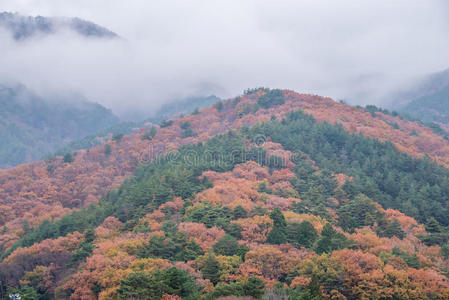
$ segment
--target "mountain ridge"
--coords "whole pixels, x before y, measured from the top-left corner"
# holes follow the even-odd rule
[[[28,16],[24,16],[17,13],[4,12],[0,12],[0,27],[8,31],[16,41],[24,40],[39,35],[50,35],[62,30],[68,30],[85,37],[100,38],[117,38],[120,36],[106,28],[89,21],[78,18],[58,17]]]

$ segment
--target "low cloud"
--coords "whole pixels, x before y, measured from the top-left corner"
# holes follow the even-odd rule
[[[111,108],[119,114],[135,111],[149,112],[170,99],[200,94],[216,94],[222,97],[235,96],[248,87],[263,86],[285,88],[342,99],[361,104],[379,101],[385,93],[419,76],[449,68],[448,7],[445,1],[432,1],[410,0],[406,1],[372,0],[283,1],[243,0],[236,1],[164,0],[156,1],[134,0],[70,0],[62,1],[40,0],[1,0],[0,10],[16,12],[27,15],[79,17],[94,22],[119,34],[123,39],[109,40],[88,39],[69,32],[17,42],[6,32],[0,30],[0,82],[9,81],[21,82],[41,94],[60,92],[65,90],[82,93],[88,98]]]

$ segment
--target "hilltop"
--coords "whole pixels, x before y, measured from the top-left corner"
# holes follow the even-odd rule
[[[48,17],[38,16],[24,16],[17,13],[1,12],[0,15],[0,27],[10,33],[14,40],[18,41],[27,39],[38,36],[51,35],[64,30],[75,33],[81,36],[91,38],[118,38],[117,34],[107,29],[92,22],[77,18]]]

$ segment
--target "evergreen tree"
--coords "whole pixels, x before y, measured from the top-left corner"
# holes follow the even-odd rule
[[[226,234],[226,235],[219,239],[215,245],[213,247],[215,253],[220,255],[231,256],[236,254],[238,250],[239,246],[238,242],[235,238],[228,234]]]
[[[234,220],[242,218],[246,218],[248,213],[247,212],[243,207],[239,205],[240,206],[236,206],[233,211],[233,218]]]
[[[278,207],[274,208],[270,215],[270,217],[273,221],[273,227],[267,236],[267,243],[274,244],[282,244],[287,242],[287,233],[286,235],[287,228],[287,224],[285,219],[282,213]]]
[[[11,288],[11,287],[7,289],[7,293],[8,295],[13,294],[17,294],[21,297],[20,298],[16,298],[14,299],[29,300],[38,300],[43,299],[42,295],[39,294],[36,290],[36,289],[30,286],[26,285],[25,285],[20,288]],[[6,299],[6,298],[7,297],[3,298]],[[12,299],[14,298],[9,298]]]
[[[444,259],[448,259],[449,257],[449,244],[447,244],[441,247],[441,255]]]
[[[381,219],[382,215],[375,205],[372,200],[365,196],[360,195],[355,197],[354,199],[343,205],[339,208],[337,212],[339,216],[339,224],[344,230],[351,231],[355,228],[359,228],[365,226],[370,226]]]
[[[441,232],[441,227],[439,223],[434,217],[430,217],[427,221],[425,225],[426,231],[427,231],[431,233],[436,233]]]
[[[251,211],[251,215],[254,216],[262,216],[266,214],[267,212],[267,210],[262,206],[261,205],[257,205],[256,207],[255,205]]]
[[[332,251],[342,249],[348,246],[350,244],[344,235],[335,231],[330,223],[326,223],[322,230],[321,237],[317,242],[315,250],[318,254],[324,253],[328,253]]]
[[[112,150],[111,146],[108,144],[107,143],[104,147],[104,152],[105,156],[109,156],[111,154]]]
[[[242,238],[241,231],[242,233],[242,229],[240,225],[236,223],[233,223],[228,226],[227,226],[226,230],[228,234],[229,234],[237,239],[241,239]]]
[[[66,153],[68,154],[65,154],[63,158],[63,162],[67,163],[71,163],[75,160],[74,159],[71,153]]]
[[[131,299],[160,299],[164,293],[165,287],[161,283],[157,282],[152,278],[148,275],[142,272],[136,272],[129,274],[126,278],[121,280],[121,284],[118,290],[119,299],[124,299],[122,300]]]
[[[191,277],[187,271],[179,269],[175,267],[171,267],[164,270],[154,273],[155,280],[162,283],[166,288],[165,293],[178,295],[184,299],[198,299],[199,295],[198,293],[198,289],[195,283],[195,280]]]
[[[193,300],[199,297],[198,289],[193,278],[189,275],[187,271],[178,269],[175,267],[171,267],[163,270],[159,270],[149,274],[142,272],[136,272],[129,274],[126,278],[121,280],[121,284],[118,290],[119,299],[161,299],[163,294],[168,294],[177,295],[185,299],[189,299]]]
[[[386,221],[384,226],[382,222],[376,231],[377,234],[382,237],[386,237],[390,238],[394,236],[398,237],[398,238],[402,239],[406,236],[400,225],[399,221],[395,218],[392,222]]]
[[[251,296],[257,299],[259,299],[263,296],[265,287],[265,284],[263,280],[259,278],[253,276],[249,278],[248,278],[243,287],[245,296]]]
[[[311,248],[318,237],[318,233],[317,232],[311,223],[307,221],[304,221],[300,223],[292,223],[287,226],[287,232],[288,240],[292,245],[299,246],[303,246],[307,248]]]
[[[218,283],[220,275],[220,269],[219,264],[217,260],[214,255],[210,252],[209,252],[206,259],[205,264],[201,270],[202,273],[204,278],[208,279],[214,284]]]
[[[273,90],[266,91],[266,93],[260,97],[259,98],[257,103],[262,107],[264,108],[268,108],[273,106],[282,105],[285,101],[284,95],[283,94],[281,90],[277,89],[273,89]]]
[[[112,138],[112,140],[116,142],[116,143],[120,143],[120,142],[122,139],[124,135],[125,134],[119,133],[117,134],[115,134]]]

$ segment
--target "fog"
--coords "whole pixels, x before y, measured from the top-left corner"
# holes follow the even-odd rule
[[[449,68],[449,6],[446,1],[418,0],[381,0],[273,1],[251,0],[202,1],[198,0],[125,0],[0,0],[0,11],[8,11],[28,15],[79,17],[94,22],[119,34],[122,39],[106,40],[87,39],[68,32],[16,42],[5,31],[0,31],[0,82],[20,82],[43,95],[67,91],[79,93],[110,108],[118,114],[134,112],[150,112],[163,103],[180,97],[215,94],[224,98],[239,95],[245,88],[262,86],[291,89],[301,92],[319,94],[360,104],[379,103],[385,94],[426,74]]]

